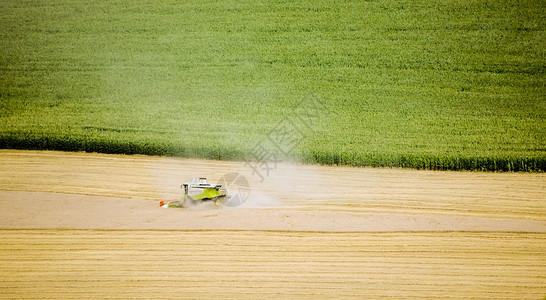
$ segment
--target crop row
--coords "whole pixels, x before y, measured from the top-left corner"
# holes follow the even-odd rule
[[[363,166],[409,168],[428,170],[447,170],[529,172],[546,172],[546,158],[542,157],[472,157],[437,155],[394,154],[382,153],[348,153],[328,152],[310,149],[299,153],[299,158],[302,162],[314,164],[365,167]],[[239,149],[235,150],[219,146],[214,147],[197,145],[195,147],[165,143],[138,141],[129,141],[106,139],[87,139],[68,137],[59,137],[28,135],[2,135],[0,139],[0,148],[39,150],[77,151],[116,154],[138,154],[147,155],[189,157],[204,159],[229,160],[253,160],[257,158]]]

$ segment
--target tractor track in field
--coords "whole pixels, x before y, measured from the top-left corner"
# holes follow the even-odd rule
[[[546,295],[546,223],[545,174],[413,171],[409,170],[309,166],[283,163],[261,182],[242,162],[222,162],[154,157],[32,151],[0,150],[0,298],[30,299],[201,298],[422,298],[540,299]],[[158,208],[158,201],[179,197],[181,183],[193,176],[206,176],[213,180],[229,172],[242,173],[250,182],[251,194],[244,206],[236,208],[205,206],[191,210]]]

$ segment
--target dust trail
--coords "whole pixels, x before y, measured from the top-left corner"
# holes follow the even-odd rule
[[[281,207],[290,205],[296,197],[300,201],[310,200],[315,197],[312,193],[313,187],[320,186],[323,180],[320,174],[312,167],[305,168],[298,164],[294,163],[283,163],[277,165],[273,170],[261,177],[249,172],[243,173],[249,181],[250,194],[246,200],[240,207],[245,208],[250,208]]]
[[[240,206],[238,207],[243,208],[263,208],[276,207],[280,207],[284,206],[282,202],[279,200],[271,196],[265,194],[259,193],[255,193],[250,195],[248,199]]]

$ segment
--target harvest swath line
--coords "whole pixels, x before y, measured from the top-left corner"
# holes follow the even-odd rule
[[[0,230],[0,287],[0,295],[7,298],[46,299],[62,298],[71,299],[83,297],[108,299],[121,298],[247,298],[285,296],[303,298],[330,297],[362,298],[440,298],[451,299],[474,298],[537,299],[543,296],[546,288],[545,235],[520,233],[439,232],[421,233],[314,233],[310,232],[208,231],[146,231]]]

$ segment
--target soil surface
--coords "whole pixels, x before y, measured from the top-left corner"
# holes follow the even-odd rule
[[[266,298],[277,297],[300,298],[493,298],[540,299],[546,295],[546,174],[455,172],[417,171],[413,170],[312,166],[287,163],[268,165],[155,157],[36,151],[0,150],[0,298],[74,298]],[[188,209],[160,208],[159,201],[180,198],[180,185],[192,177],[206,177],[212,182],[223,182],[226,177],[240,202],[217,206],[209,202]]]

